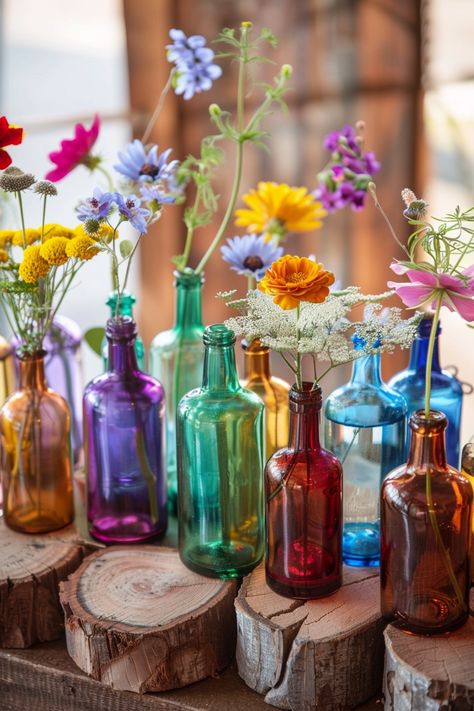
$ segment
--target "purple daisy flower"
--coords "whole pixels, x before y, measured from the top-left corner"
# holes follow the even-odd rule
[[[103,192],[100,188],[96,187],[93,191],[93,196],[80,202],[76,209],[79,221],[94,220],[103,220],[109,214],[114,202],[114,195],[109,192]]]
[[[159,154],[157,145],[153,145],[148,151],[140,140],[136,139],[126,146],[124,150],[118,153],[119,163],[113,167],[119,173],[132,181],[153,182],[163,179],[169,170],[171,165],[178,163],[177,160],[168,165],[167,161],[172,149],[170,148]]]
[[[127,221],[140,233],[146,233],[148,225],[147,220],[151,214],[150,210],[141,207],[141,199],[134,195],[128,195],[124,196],[119,193],[115,193],[115,202],[122,218]]]
[[[143,184],[140,189],[140,193],[143,199],[148,202],[156,201],[160,204],[171,204],[176,202],[176,198],[175,196],[165,192],[163,186],[159,184]]]
[[[282,247],[277,247],[271,241],[266,241],[262,235],[248,234],[243,236],[238,236],[227,239],[227,243],[221,247],[221,253],[224,260],[229,264],[231,269],[242,275],[246,276],[255,277],[257,281],[262,279],[266,271],[274,261],[280,258],[284,251]]]
[[[175,93],[187,100],[192,98],[197,93],[209,90],[212,86],[213,81],[222,75],[222,68],[213,62],[215,55],[211,49],[205,46],[206,42],[205,38],[199,34],[188,37],[180,30],[172,29],[169,34],[174,43],[167,46],[167,57],[169,61],[175,64],[176,70]]]

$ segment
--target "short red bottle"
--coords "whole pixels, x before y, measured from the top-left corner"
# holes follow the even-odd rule
[[[280,595],[298,599],[312,599],[326,596],[337,590],[342,584],[342,467],[337,458],[319,445],[319,420],[322,401],[320,388],[312,388],[312,383],[304,382],[302,391],[292,387],[289,394],[290,430],[288,447],[275,452],[269,460],[265,468],[267,548],[266,553],[266,579],[269,586]]]

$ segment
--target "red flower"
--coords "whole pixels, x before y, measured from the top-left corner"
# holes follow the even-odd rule
[[[10,156],[3,148],[10,145],[20,145],[23,139],[23,128],[11,126],[5,116],[0,116],[0,169],[5,169],[13,162]]]
[[[97,139],[100,127],[100,120],[97,113],[89,130],[80,123],[76,124],[74,138],[61,141],[61,149],[50,153],[48,157],[57,167],[46,174],[45,178],[53,182],[59,181],[72,171],[78,164],[83,164],[91,168],[95,167],[98,163],[98,159],[90,155],[90,151]]]

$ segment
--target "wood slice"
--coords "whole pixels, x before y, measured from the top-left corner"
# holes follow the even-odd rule
[[[383,624],[380,613],[378,569],[357,569],[345,567],[343,588],[327,598],[310,601],[292,600],[275,594],[265,583],[265,573],[263,564],[245,579],[235,603],[237,618],[237,662],[240,675],[251,688],[263,694],[268,703],[283,709],[298,711],[328,710],[333,711],[353,708],[367,700],[379,690],[382,679],[383,649]]]
[[[81,541],[73,525],[52,534],[38,535],[22,534],[8,528],[3,519],[0,519],[0,647],[9,648],[25,648],[39,641],[52,641],[62,636],[64,628],[64,619],[59,600],[59,583],[76,569],[89,549],[88,544]]]
[[[385,647],[384,694],[386,711],[438,711],[450,709],[458,711],[466,711],[474,709],[474,620],[472,615],[463,627],[451,633],[443,635],[423,636],[404,633],[389,624],[384,633]],[[474,593],[471,592],[471,611],[474,606]]]
[[[148,546],[119,546],[92,554],[61,588],[61,601],[66,617],[66,640],[69,654],[80,668],[94,678],[116,689],[141,693],[179,688],[217,673],[229,664],[235,653],[235,615],[233,606],[236,590],[236,582],[203,577],[190,571],[182,564],[176,551],[168,548]]]

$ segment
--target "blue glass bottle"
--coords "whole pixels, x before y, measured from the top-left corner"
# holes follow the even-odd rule
[[[136,298],[130,293],[125,291],[121,295],[119,307],[119,315],[123,317],[128,317],[133,318],[133,306],[136,302]],[[145,351],[143,341],[138,334],[135,340],[135,351],[138,367],[142,372],[146,372],[145,365]],[[117,299],[117,292],[113,291],[108,297],[106,304],[110,309],[110,317],[114,320],[116,311]],[[106,373],[108,369],[108,361],[109,345],[105,333],[101,347],[104,370]]]
[[[380,494],[383,478],[395,467],[401,464],[405,459],[406,416],[407,408],[404,397],[386,385],[382,380],[379,353],[362,357],[354,361],[351,381],[336,390],[327,398],[325,409],[325,446],[337,456],[343,466],[343,559],[346,564],[354,566],[377,566],[380,562]]]
[[[456,377],[441,368],[439,360],[439,337],[442,327],[438,325],[433,356],[431,390],[431,409],[443,412],[448,420],[448,426],[446,434],[446,454],[448,463],[457,469],[459,465],[461,413],[463,396],[462,385]],[[408,367],[397,374],[389,381],[389,386],[403,394],[407,401],[408,407],[408,416],[419,410],[424,408],[425,392],[425,378],[427,354],[432,323],[432,315],[425,315],[419,324],[416,337],[413,343]]]

